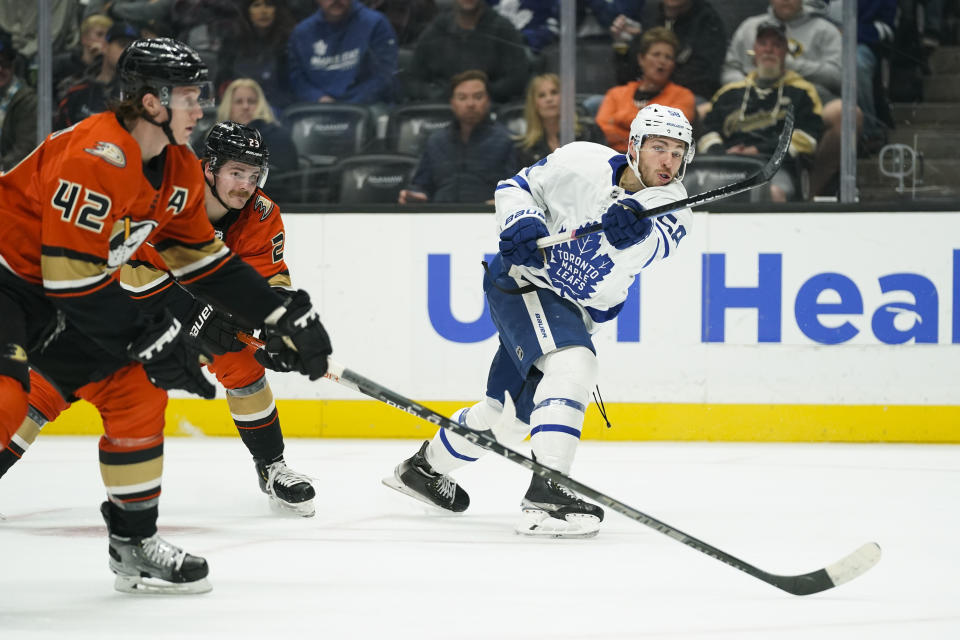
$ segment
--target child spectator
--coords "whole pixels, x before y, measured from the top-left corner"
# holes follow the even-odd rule
[[[99,58],[99,65],[89,69],[86,75],[78,83],[67,89],[54,117],[54,129],[59,130],[68,127],[93,114],[107,110],[109,100],[119,99],[119,79],[117,75],[117,63],[124,49],[132,42],[140,37],[139,29],[127,22],[114,22],[108,30],[105,37],[106,43],[103,53]]]

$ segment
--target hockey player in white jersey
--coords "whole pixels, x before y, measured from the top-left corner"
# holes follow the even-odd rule
[[[653,219],[639,219],[636,213],[688,197],[680,181],[694,153],[691,125],[679,110],[654,104],[641,109],[632,123],[626,155],[590,142],[571,142],[497,186],[495,199],[501,250],[489,265],[483,285],[500,343],[489,371],[485,397],[477,404],[457,411],[451,418],[475,431],[490,430],[503,445],[517,446],[528,433],[536,461],[569,475],[591,392],[597,381],[598,363],[591,335],[619,314],[636,273],[675,254],[692,225],[692,214],[687,208]],[[412,457],[402,462],[384,483],[413,497],[456,513],[469,506],[468,494],[448,474],[485,454],[487,450],[443,428]],[[604,513],[600,507],[583,501],[566,487],[535,475],[521,503],[522,515],[516,531],[527,536],[586,537],[596,535]],[[582,227],[601,221],[604,230],[544,250],[536,249],[537,238]]]

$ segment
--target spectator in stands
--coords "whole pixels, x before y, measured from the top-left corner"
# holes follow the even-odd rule
[[[662,0],[656,4],[648,4],[642,20],[645,28],[663,26],[673,31],[678,41],[676,64],[672,77],[672,81],[691,90],[694,94],[701,115],[707,111],[710,99],[721,85],[720,77],[726,49],[726,37],[723,20],[709,0]]]
[[[624,14],[620,14],[615,17],[609,28],[613,43],[614,52],[619,56],[624,56],[628,53],[631,41],[643,32],[643,24],[639,21],[632,18]],[[638,11],[643,8],[640,2],[641,6],[637,8]]]
[[[728,49],[722,77],[725,83],[742,81],[753,66],[751,48],[758,24],[770,20],[784,23],[789,44],[786,68],[794,71],[816,87],[823,107],[824,131],[819,141],[811,175],[811,190],[814,195],[827,194],[832,191],[830,184],[838,173],[840,161],[840,143],[842,123],[842,104],[839,98],[841,83],[841,35],[838,28],[827,18],[822,4],[804,6],[803,0],[771,0],[767,13],[745,19],[735,32]],[[862,127],[862,117],[858,109],[857,128]]]
[[[244,30],[246,21],[237,0],[175,0],[172,15],[174,37],[195,49],[208,66],[211,80],[219,77],[218,64],[220,60],[220,51],[225,41],[239,37]]]
[[[115,21],[127,22],[158,35],[171,36],[175,34],[173,25],[176,0],[90,0],[84,12],[84,17],[96,14],[105,14]]]
[[[140,37],[139,29],[127,22],[114,22],[108,30],[105,38],[106,46],[100,58],[100,65],[91,69],[81,81],[68,89],[60,103],[54,118],[54,130],[66,128],[93,114],[107,110],[108,102],[113,99],[119,99],[119,78],[116,72],[116,66],[121,54],[127,45]]]
[[[577,2],[576,10],[577,14],[577,38],[599,38],[612,39],[614,44],[621,41],[626,46],[640,31],[640,18],[646,0],[585,0]]]
[[[520,33],[508,20],[490,8],[484,0],[455,0],[455,5],[441,12],[425,29],[416,45],[406,89],[409,99],[424,101],[442,101],[448,94],[451,77],[465,70],[476,69],[484,71],[489,79],[488,85],[490,97],[499,104],[522,99],[529,73],[528,51]]]
[[[746,18],[736,30],[731,40],[724,63],[722,78],[724,84],[743,80],[754,66],[751,49],[759,23],[773,19],[785,24],[790,50],[786,63],[789,70],[793,70],[817,87],[823,103],[839,95],[841,84],[841,35],[839,29],[819,10],[804,6],[802,0],[770,0],[770,6],[766,13]]]
[[[675,54],[678,43],[676,36],[666,27],[655,27],[643,33],[635,43],[636,57],[641,73],[639,79],[611,88],[604,97],[596,116],[596,122],[605,134],[608,146],[625,154],[631,124],[638,111],[648,104],[654,103],[680,109],[691,123],[696,117],[694,94],[688,89],[670,81],[675,65]]]
[[[282,172],[298,169],[297,151],[290,134],[277,120],[272,108],[259,84],[251,78],[241,78],[233,81],[226,87],[218,108],[216,118],[218,122],[230,120],[257,129],[270,152],[270,169]]]
[[[25,80],[15,75],[14,71],[17,55],[10,34],[0,31],[0,116],[2,116],[2,129],[0,129],[0,170],[6,171],[12,168],[33,150],[37,142],[37,95]]]
[[[518,165],[523,167],[532,165],[554,151],[559,145],[560,113],[560,80],[556,74],[548,73],[532,77],[528,86],[524,108],[525,133],[517,139],[517,155]],[[575,124],[575,136],[577,140],[585,140],[597,142],[603,141],[603,134],[591,123],[577,120]]]
[[[384,14],[394,29],[399,47],[412,47],[416,42],[425,28],[437,15],[438,9],[435,0],[363,0],[366,5]]]
[[[6,0],[0,3],[0,29],[10,35],[13,46],[22,60],[28,63],[34,59],[37,53],[37,33],[39,2],[35,0],[31,1],[17,0]],[[69,50],[77,45],[79,41],[80,4],[76,0],[50,0],[50,27],[53,52],[60,52]]]
[[[488,0],[489,5],[495,9],[499,14],[508,19],[515,28],[520,31],[527,46],[533,54],[537,54],[547,45],[557,40],[559,33],[558,19],[559,15],[559,0]]]
[[[221,90],[229,82],[238,78],[254,78],[275,108],[282,109],[292,102],[287,66],[287,44],[295,23],[285,0],[243,0],[243,20],[241,33],[236,37],[225,40],[220,50],[215,86]]]
[[[357,104],[393,103],[394,97],[394,78],[397,68],[398,50],[395,33],[384,15],[354,0],[318,0],[319,9],[295,27],[289,41],[288,58],[291,88],[297,100],[308,102],[343,102]]]
[[[78,46],[66,52],[55,55],[53,62],[53,82],[55,89],[54,96],[57,101],[61,100],[66,89],[80,81],[90,68],[100,64],[100,58],[106,46],[106,34],[113,22],[109,17],[101,14],[94,14],[84,19],[80,28],[80,41]]]
[[[486,74],[479,70],[468,70],[453,76],[450,103],[455,118],[448,127],[434,131],[429,137],[410,186],[400,192],[398,203],[405,204],[423,202],[492,203],[497,182],[515,173],[518,168],[513,141],[505,127],[490,118],[490,98]]]
[[[781,169],[773,178],[771,189],[773,201],[783,201],[796,198],[799,191],[795,182],[800,157],[811,158],[822,130],[821,105],[815,87],[794,71],[786,70],[788,43],[785,27],[779,22],[760,22],[752,48],[756,68],[743,79],[723,86],[714,97],[713,106],[705,118],[703,134],[698,141],[699,153],[718,153],[769,156],[776,146],[786,106],[794,105],[795,128],[787,156]]]

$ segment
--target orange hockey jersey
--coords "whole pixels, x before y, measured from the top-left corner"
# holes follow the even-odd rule
[[[289,272],[283,258],[285,239],[285,232],[279,207],[258,188],[242,210],[229,212],[214,224],[217,237],[223,240],[230,249],[264,276],[272,286],[288,288],[291,284]]]
[[[209,293],[226,292],[227,298],[250,305],[250,317],[263,317],[282,302],[278,295],[250,280],[256,277],[247,266],[233,260],[230,250],[217,238],[205,212],[203,175],[196,158],[186,146],[170,145],[149,165],[157,170],[157,188],[148,180],[139,145],[111,111],[89,117],[70,128],[53,133],[23,161],[0,177],[0,213],[6,230],[0,237],[0,268],[7,268],[26,282],[40,287],[88,335],[113,352],[122,352],[144,324],[125,292],[116,284],[117,272],[148,238],[174,275],[210,289]]]
[[[163,181],[156,190],[145,177],[138,143],[121,125],[112,111],[88,117],[71,128],[51,134],[30,156],[0,177],[0,211],[6,223],[6,232],[0,239],[0,254],[6,266],[26,281],[43,285],[47,296],[59,297],[82,296],[105,286],[120,267],[148,237],[156,245],[166,246],[161,255],[174,273],[194,277],[215,267],[230,254],[227,248],[215,237],[204,210],[203,177],[195,158],[186,146],[166,146]]]
[[[283,258],[285,232],[279,207],[261,191],[257,190],[241,210],[231,210],[214,224],[216,237],[224,242],[231,251],[250,265],[274,287],[289,288],[291,283],[289,271]],[[151,298],[166,290],[173,282],[167,271],[167,266],[162,257],[150,244],[146,243],[138,249],[131,260],[123,267],[120,278],[122,286],[136,299]]]

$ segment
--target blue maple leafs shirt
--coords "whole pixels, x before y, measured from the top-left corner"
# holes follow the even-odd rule
[[[501,231],[520,217],[537,217],[544,221],[551,235],[598,222],[612,203],[626,196],[632,197],[648,209],[687,198],[686,189],[677,180],[661,187],[649,187],[636,192],[627,191],[616,184],[620,169],[626,165],[626,156],[602,145],[588,142],[574,142],[559,148],[539,162],[498,183],[495,195],[497,222]],[[692,229],[693,217],[689,207],[655,219],[653,229],[646,239],[623,250],[613,247],[602,232],[589,235],[547,249],[547,261],[543,269],[512,265],[509,273],[523,285],[525,281],[550,290],[580,306],[589,332],[596,332],[600,324],[614,318],[620,310],[636,274],[655,263],[674,255],[683,239]]]

